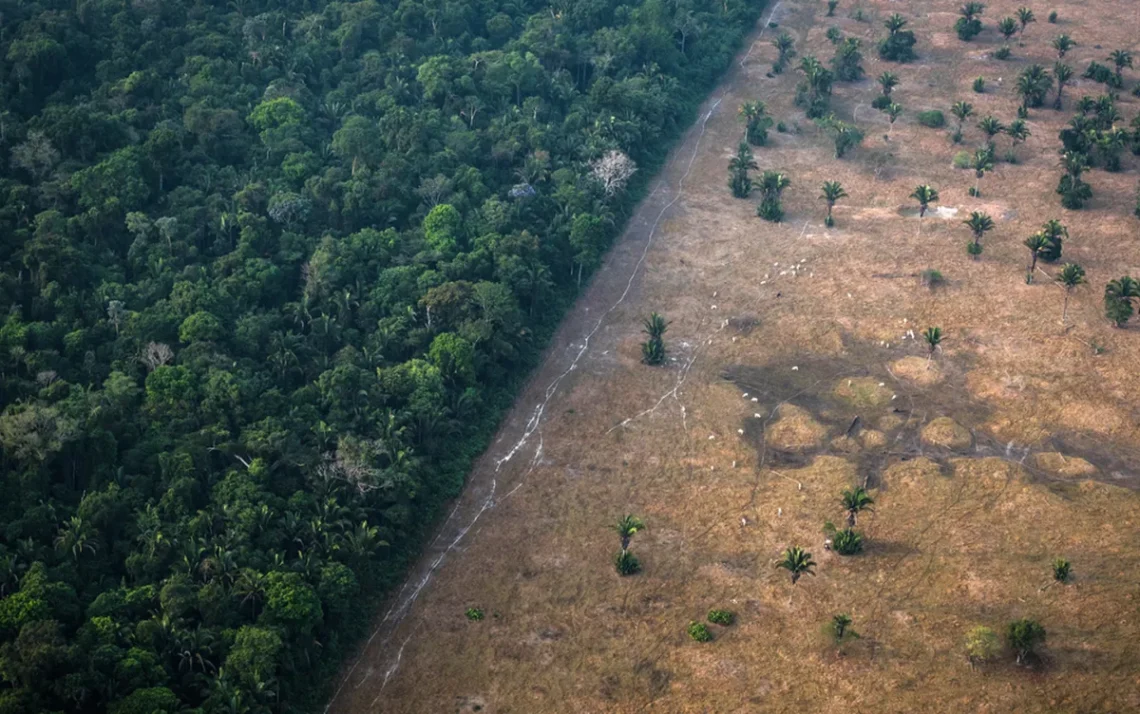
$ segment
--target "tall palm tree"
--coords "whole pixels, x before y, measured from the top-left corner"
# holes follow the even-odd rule
[[[1042,227],[1041,231],[1049,240],[1051,244],[1041,255],[1041,259],[1047,262],[1053,262],[1061,258],[1063,247],[1063,242],[1068,236],[1067,228],[1059,221],[1055,219],[1049,219]]]
[[[951,108],[951,113],[955,116],[958,121],[958,127],[957,132],[960,137],[963,129],[964,121],[968,118],[973,115],[974,108],[969,102],[963,101],[957,101]]]
[[[882,95],[889,97],[894,87],[898,85],[900,80],[896,74],[890,71],[885,71],[878,76],[877,80],[882,89]]]
[[[888,138],[893,131],[893,125],[903,112],[903,107],[895,102],[891,102],[884,110],[888,118],[889,123]]]
[[[832,212],[835,204],[839,199],[844,198],[848,196],[840,182],[836,181],[825,181],[822,186],[822,191],[821,198],[826,201],[827,207],[827,215],[824,223],[830,228],[834,223]]]
[[[998,119],[991,115],[987,115],[980,120],[978,126],[987,136],[987,144],[992,148],[994,144],[993,137],[1004,131],[1005,127]]]
[[[752,181],[748,171],[758,168],[751,149],[747,142],[741,142],[738,147],[738,152],[730,161],[728,166],[730,175],[729,186],[734,197],[745,198],[749,195],[752,189]]]
[[[1016,91],[1022,98],[1022,107],[1026,109],[1040,106],[1052,84],[1052,78],[1042,66],[1037,64],[1032,64],[1019,74],[1016,86]]]
[[[1057,276],[1057,280],[1065,289],[1065,295],[1063,304],[1062,325],[1066,324],[1067,308],[1071,292],[1075,288],[1086,281],[1086,277],[1085,270],[1079,264],[1069,263],[1063,266]]]
[[[1057,88],[1054,103],[1054,110],[1061,110],[1062,106],[1062,94],[1064,86],[1072,77],[1073,71],[1071,66],[1062,62],[1056,61],[1053,67],[1053,74],[1056,81]]]
[[[783,173],[769,170],[763,173],[757,185],[762,195],[761,202],[757,209],[758,215],[766,220],[779,223],[783,217],[783,211],[779,201],[782,191],[790,185],[790,179]]]
[[[923,341],[928,345],[928,367],[935,351],[941,344],[943,340],[943,333],[940,327],[932,326],[922,332]]]
[[[985,173],[994,169],[994,152],[992,147],[979,147],[975,152],[971,162],[971,167],[975,170],[976,182],[974,190],[974,197],[980,197],[980,181],[983,177]]]
[[[762,101],[743,102],[738,111],[739,118],[746,124],[746,138],[748,143],[759,146],[765,145],[767,141],[767,131],[774,121],[767,113],[766,104]]]
[[[1023,40],[1024,32],[1028,24],[1035,21],[1035,17],[1033,11],[1026,7],[1019,7],[1016,13],[1017,18],[1020,25],[1019,44],[1023,46]]]
[[[1011,139],[1014,147],[1023,142],[1032,134],[1025,120],[1020,118],[1013,121],[1006,129],[1006,133]]]
[[[1063,59],[1066,53],[1073,48],[1077,44],[1066,34],[1060,34],[1052,42],[1052,47],[1057,51],[1059,59]]]
[[[1029,250],[1031,254],[1031,262],[1028,267],[1027,282],[1032,282],[1034,270],[1039,257],[1047,250],[1051,243],[1048,237],[1043,232],[1037,232],[1025,240],[1024,244]]]
[[[969,218],[963,222],[972,232],[974,239],[974,244],[978,248],[971,253],[976,257],[981,252],[980,247],[980,241],[984,234],[994,228],[994,223],[991,217],[983,212],[975,211],[971,213]]]
[[[937,190],[929,185],[924,184],[916,187],[910,196],[920,203],[920,220],[923,218],[930,204],[938,201],[939,195]]]
[[[857,521],[857,517],[860,512],[867,511],[873,511],[874,500],[864,487],[856,487],[851,489],[846,489],[842,491],[840,501],[846,513],[848,528],[855,528]]]
[[[1117,79],[1122,79],[1122,70],[1126,67],[1131,68],[1133,65],[1133,55],[1127,50],[1118,50],[1113,51],[1108,58],[1115,66],[1115,72]]]
[[[785,569],[790,573],[792,584],[795,585],[803,574],[814,575],[813,569],[816,564],[812,559],[811,553],[798,546],[793,546],[784,551],[781,559],[776,563],[776,567]]]
[[[783,32],[775,38],[772,43],[779,53],[777,64],[782,69],[789,59],[793,58],[796,54],[794,47],[794,40],[787,32]]]
[[[627,551],[632,538],[636,533],[645,528],[645,524],[643,520],[631,514],[627,514],[620,519],[613,527],[619,535],[622,551]]]

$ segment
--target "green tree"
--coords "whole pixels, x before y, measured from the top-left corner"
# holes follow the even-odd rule
[[[928,185],[923,184],[916,187],[916,188],[909,196],[919,202],[919,218],[923,218],[930,204],[935,203],[939,200],[938,190]]]
[[[987,147],[992,150],[994,146],[994,137],[1005,130],[1005,126],[997,119],[991,115],[987,115],[980,120],[977,127],[981,129],[987,138]]]
[[[1133,60],[1132,53],[1127,50],[1122,50],[1118,49],[1111,52],[1108,58],[1115,66],[1115,74],[1118,80],[1122,80],[1122,69],[1133,67]]]
[[[874,500],[863,486],[849,489],[845,489],[841,494],[840,501],[846,514],[848,528],[854,528],[857,523],[857,518],[858,514],[864,511],[873,511]]]
[[[776,73],[780,73],[787,65],[788,61],[795,57],[794,40],[787,32],[781,32],[773,41],[773,46],[777,49],[778,57],[776,64],[774,66]]]
[[[975,152],[971,160],[971,168],[974,169],[976,181],[973,193],[975,197],[980,197],[980,182],[986,172],[994,170],[994,153],[992,147],[987,146],[985,147],[979,147]]]
[[[835,224],[832,213],[835,203],[839,200],[848,196],[840,182],[836,181],[825,181],[822,186],[822,191],[821,198],[826,202],[827,208],[827,215],[825,219],[825,225],[831,227]]]
[[[738,147],[737,154],[729,161],[729,186],[733,196],[737,198],[745,198],[749,196],[753,186],[749,171],[758,168],[750,147],[746,142],[741,142]]]
[[[782,220],[784,214],[781,203],[781,194],[790,184],[790,179],[785,175],[776,171],[765,171],[757,185],[761,193],[762,198],[757,210],[758,215],[765,220],[778,223]]]
[[[972,669],[977,665],[986,663],[996,658],[1001,650],[1000,642],[996,632],[986,626],[978,626],[973,628],[967,633],[965,645],[967,659]]]
[[[761,101],[743,102],[738,111],[738,115],[745,124],[746,128],[746,139],[748,143],[758,146],[765,146],[768,140],[768,130],[773,124],[772,118],[768,115],[765,103]]]
[[[973,115],[974,109],[970,103],[963,101],[957,101],[951,108],[951,112],[958,121],[957,131],[957,135],[960,139],[963,130],[963,126],[966,119]]]
[[[940,327],[933,326],[927,328],[922,333],[922,337],[928,348],[928,367],[934,353],[940,346],[944,340],[943,332]]]
[[[1018,8],[1016,14],[1020,27],[1019,40],[1019,44],[1024,45],[1024,33],[1029,23],[1037,21],[1032,10],[1023,6]]]
[[[645,529],[645,524],[643,520],[628,513],[620,519],[614,527],[614,529],[619,535],[622,551],[628,550],[631,539],[638,532]]]
[[[1065,84],[1069,82],[1073,74],[1073,70],[1071,66],[1057,60],[1053,67],[1053,75],[1056,81],[1056,94],[1054,102],[1054,109],[1058,111],[1062,109],[1062,95]]]
[[[1067,34],[1061,34],[1053,39],[1051,45],[1056,50],[1059,59],[1063,59],[1068,51],[1072,49],[1076,44]]]
[[[1019,27],[1017,21],[1011,17],[1004,17],[997,24],[997,29],[1004,38],[1007,43],[1013,35],[1018,32]]]
[[[1015,86],[1017,93],[1022,99],[1022,107],[1027,109],[1041,106],[1048,92],[1052,88],[1053,79],[1041,65],[1032,64],[1020,73]]]
[[[840,646],[850,640],[859,638],[860,636],[851,626],[853,622],[852,618],[847,613],[841,613],[833,616],[827,625],[826,630],[835,645]]]
[[[970,229],[974,239],[972,244],[977,247],[971,254],[975,256],[981,253],[981,239],[985,234],[994,228],[994,223],[991,217],[986,213],[977,211],[973,211],[968,219],[962,222]]]
[[[1037,647],[1046,641],[1046,632],[1043,626],[1035,620],[1023,618],[1010,622],[1007,628],[1006,638],[1009,646],[1016,654],[1016,662],[1020,665],[1024,663],[1026,659],[1034,655]]]
[[[1048,237],[1043,232],[1036,232],[1024,241],[1024,245],[1029,249],[1031,256],[1031,262],[1027,269],[1027,278],[1026,282],[1032,282],[1034,272],[1039,258],[1049,247],[1051,243]]]
[[[1132,302],[1135,298],[1140,298],[1140,283],[1128,275],[1118,279],[1110,281],[1106,286],[1104,296],[1105,314],[1115,327],[1122,328],[1132,316],[1134,309]]]
[[[811,553],[797,546],[793,546],[785,550],[780,560],[776,563],[776,567],[787,570],[791,577],[792,584],[795,585],[803,574],[814,575],[815,562],[812,560]]]

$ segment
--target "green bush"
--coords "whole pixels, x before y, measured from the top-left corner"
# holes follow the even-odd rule
[[[619,575],[624,576],[634,575],[641,571],[641,565],[637,557],[631,552],[627,550],[622,550],[614,558],[615,568]]]
[[[976,259],[983,251],[983,247],[981,243],[976,243],[971,241],[966,244],[966,250],[967,254]]]
[[[901,30],[883,39],[878,46],[878,51],[881,59],[903,63],[914,60],[916,56],[913,47],[916,42],[914,33],[908,30]]]
[[[712,640],[713,636],[710,630],[702,623],[691,621],[687,628],[687,632],[690,638],[698,642],[708,642]]]
[[[959,17],[955,24],[954,28],[959,39],[963,41],[970,41],[982,31],[982,22],[976,18],[968,20],[964,17]]]
[[[1008,59],[1011,55],[1011,48],[1007,46],[1003,46],[995,51],[993,55],[995,59],[1000,60],[1004,60]]]
[[[973,154],[967,151],[959,151],[954,156],[952,162],[955,169],[968,169],[972,168]]]
[[[893,101],[891,97],[884,95],[879,95],[871,103],[872,108],[878,110],[882,110],[888,107]]]
[[[835,551],[840,555],[848,556],[860,553],[863,549],[863,538],[861,534],[851,529],[837,530],[832,539],[832,544]]]
[[[485,616],[484,611],[480,608],[473,607],[467,609],[464,614],[469,621],[479,621],[483,620]]]
[[[972,86],[974,93],[984,93],[985,89],[985,79],[982,77],[977,77],[973,82]]]
[[[945,124],[945,118],[943,113],[939,110],[929,110],[917,113],[917,121],[923,126],[931,128],[942,128]]]
[[[935,269],[929,268],[922,271],[920,275],[921,281],[924,286],[932,289],[942,285],[946,282],[945,278],[941,272]]]
[[[1051,11],[1049,14],[1047,19],[1050,24],[1056,24],[1058,20],[1058,13],[1055,11]]]
[[[1061,558],[1057,558],[1052,563],[1053,576],[1055,580],[1062,583],[1066,583],[1071,577],[1071,563],[1067,559]]]
[[[719,609],[714,609],[709,611],[707,618],[711,623],[727,626],[734,624],[735,620],[735,616],[733,612]]]

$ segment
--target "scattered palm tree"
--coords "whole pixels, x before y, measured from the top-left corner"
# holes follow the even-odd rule
[[[1062,110],[1062,94],[1064,86],[1072,77],[1073,71],[1071,66],[1057,60],[1053,67],[1053,74],[1056,81],[1056,96],[1054,102],[1054,110]]]
[[[1140,297],[1140,283],[1128,275],[1121,278],[1110,281],[1105,288],[1104,300],[1106,317],[1118,328],[1123,327],[1131,317],[1134,311],[1132,300]]]
[[[878,76],[877,80],[881,87],[883,96],[890,97],[894,87],[898,85],[900,81],[898,77],[895,73],[889,71],[885,71]]]
[[[1067,315],[1067,308],[1071,292],[1075,288],[1086,281],[1085,270],[1079,264],[1069,263],[1062,267],[1056,279],[1065,289],[1065,295],[1063,305],[1063,310],[1061,323],[1065,326]]]
[[[864,487],[856,487],[851,489],[846,489],[842,491],[840,501],[846,513],[848,528],[854,528],[857,523],[857,517],[860,512],[867,511],[873,512],[874,499],[870,495]]]
[[[841,645],[851,639],[856,639],[861,636],[851,628],[853,621],[851,617],[846,613],[842,613],[833,616],[826,629],[836,645]]]
[[[951,108],[951,113],[955,116],[958,121],[958,125],[955,135],[955,143],[961,140],[963,129],[964,121],[968,118],[973,115],[974,108],[969,102],[963,101],[957,101]]]
[[[758,168],[751,149],[747,142],[740,142],[737,153],[729,162],[729,186],[734,197],[745,198],[752,192],[752,180],[748,172]]]
[[[903,107],[895,102],[891,102],[884,110],[887,115],[889,123],[888,138],[893,131],[893,126],[899,117],[903,112]]]
[[[924,216],[930,204],[935,203],[939,200],[939,195],[937,190],[929,185],[918,185],[910,197],[916,199],[920,206],[920,221]]]
[[[1082,172],[1088,167],[1088,159],[1083,153],[1074,151],[1067,151],[1062,154],[1061,165],[1065,172],[1061,177],[1056,192],[1061,195],[1061,202],[1064,207],[1073,210],[1080,209],[1092,194],[1091,186],[1081,179]]]
[[[928,347],[928,369],[935,350],[938,349],[943,341],[943,333],[940,327],[931,326],[922,332],[922,336]]]
[[[1016,20],[1011,17],[1005,17],[1000,20],[997,25],[997,29],[1003,36],[1007,43],[1018,30],[1018,25]]]
[[[1011,649],[1015,651],[1017,665],[1023,664],[1026,658],[1033,655],[1036,647],[1046,639],[1046,632],[1042,625],[1035,620],[1023,618],[1009,623],[1007,630],[1007,641]]]
[[[1049,240],[1051,244],[1041,255],[1041,259],[1047,262],[1055,262],[1061,258],[1063,250],[1063,242],[1068,236],[1067,228],[1059,221],[1055,219],[1050,219],[1044,223],[1041,231]]]
[[[762,199],[757,208],[757,214],[766,220],[777,223],[781,221],[784,216],[780,199],[783,190],[790,186],[790,179],[783,173],[769,170],[763,173],[757,186],[762,195]]]
[[[665,361],[666,351],[662,336],[666,332],[668,324],[664,317],[655,312],[643,321],[644,331],[648,336],[647,341],[642,343],[642,361],[648,365],[660,365]]]
[[[963,222],[972,232],[974,239],[972,244],[975,248],[969,252],[976,258],[981,252],[981,246],[980,241],[984,234],[994,228],[994,223],[991,217],[987,213],[975,211],[971,213],[969,218]]]
[[[897,13],[893,13],[884,21],[884,25],[891,35],[895,34],[904,28],[907,23],[907,20]]]
[[[1076,43],[1066,34],[1060,34],[1052,42],[1052,47],[1057,51],[1059,59],[1063,59],[1066,53],[1074,47]]]
[[[987,115],[979,121],[978,126],[986,135],[987,139],[987,145],[992,149],[994,145],[994,137],[998,134],[1003,132],[1005,127],[998,119],[991,115]]]
[[[971,168],[975,170],[976,182],[973,193],[975,197],[980,197],[980,181],[984,176],[985,173],[994,169],[994,152],[992,147],[980,147],[976,150],[971,162]]]
[[[766,105],[761,101],[743,102],[738,111],[739,118],[746,124],[746,139],[751,145],[762,146],[767,143],[767,132],[773,123],[772,118],[767,114]]]
[[[776,567],[785,569],[790,573],[792,584],[795,585],[803,574],[814,575],[815,562],[812,560],[811,553],[798,546],[793,546],[784,551],[781,560],[777,561]]]
[[[1118,80],[1122,80],[1122,70],[1126,67],[1131,68],[1133,65],[1133,57],[1130,51],[1124,50],[1115,50],[1107,57],[1115,66],[1115,74]]]
[[[833,208],[836,202],[840,199],[848,196],[840,182],[836,181],[825,181],[822,186],[822,193],[821,198],[826,201],[827,207],[827,215],[825,219],[825,226],[830,227],[834,226],[833,213]]]
[[[1061,583],[1066,583],[1070,579],[1072,574],[1070,561],[1064,558],[1057,558],[1052,561],[1052,567],[1054,580]]]
[[[1019,45],[1024,45],[1023,40],[1024,32],[1028,24],[1035,21],[1035,17],[1033,11],[1026,7],[1019,7],[1016,13],[1017,18],[1020,25],[1019,41]]]
[[[643,520],[631,514],[627,514],[620,519],[613,527],[619,535],[622,551],[628,550],[631,539],[636,533],[645,528],[645,524]]]
[[[1010,123],[1005,132],[1011,139],[1014,147],[1023,142],[1031,136],[1031,132],[1026,121],[1019,118]]]
[[[786,32],[782,32],[773,41],[773,45],[777,50],[779,54],[777,61],[774,67],[778,73],[782,72],[788,61],[796,55],[794,48],[794,39]]]
[[[1031,254],[1031,262],[1027,270],[1027,275],[1026,282],[1031,283],[1038,259],[1041,255],[1051,244],[1049,239],[1043,232],[1036,232],[1024,241],[1024,245],[1028,248]]]
[[[1016,85],[1016,91],[1022,99],[1022,107],[1026,110],[1033,107],[1038,107],[1042,105],[1047,94],[1052,85],[1053,79],[1041,65],[1032,64],[1019,74]]]

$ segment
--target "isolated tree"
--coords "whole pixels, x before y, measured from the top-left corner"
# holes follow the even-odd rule
[[[1122,71],[1125,67],[1130,68],[1133,66],[1133,57],[1131,52],[1127,50],[1119,50],[1112,51],[1108,58],[1115,66],[1115,75],[1118,80],[1122,80]]]
[[[846,513],[848,529],[856,527],[858,514],[864,511],[873,511],[874,498],[862,486],[843,490],[841,494],[840,501]]]
[[[935,203],[939,200],[939,195],[937,190],[929,185],[918,185],[909,197],[918,201],[920,209],[919,215],[921,220],[925,215],[930,204]]]
[[[784,215],[781,203],[781,192],[790,185],[790,179],[783,173],[769,170],[764,172],[756,186],[761,193],[761,201],[757,208],[757,214],[762,218],[771,222],[780,222]]]
[[[1054,38],[1052,42],[1052,46],[1057,52],[1059,59],[1063,59],[1066,53],[1074,47],[1076,43],[1066,34],[1061,34]]]
[[[1117,172],[1121,170],[1121,163],[1120,156],[1126,144],[1132,140],[1132,134],[1124,129],[1116,127],[1095,132],[1093,146],[1095,150],[1097,159],[1103,168],[1109,172]]]
[[[928,345],[928,367],[935,351],[940,346],[944,339],[942,331],[940,327],[932,326],[922,332],[923,341]]]
[[[1053,67],[1053,75],[1056,81],[1056,94],[1054,102],[1054,110],[1062,110],[1062,95],[1064,86],[1072,78],[1073,70],[1071,66],[1057,60]]]
[[[1115,327],[1122,328],[1132,316],[1134,309],[1132,302],[1135,298],[1140,298],[1140,283],[1128,275],[1118,279],[1110,281],[1106,286],[1104,296],[1105,314]]]
[[[1041,106],[1049,90],[1052,86],[1053,80],[1047,71],[1041,65],[1032,64],[1019,74],[1016,84],[1016,92],[1022,99],[1022,107],[1026,109]]]
[[[889,71],[885,71],[878,76],[877,81],[881,87],[882,92],[882,96],[890,97],[894,87],[898,86],[900,81],[898,77],[895,73]]]
[[[645,524],[643,520],[631,514],[627,514],[620,519],[613,527],[619,535],[622,551],[628,550],[632,538],[636,533],[645,528]]]
[[[838,81],[855,82],[864,76],[864,70],[861,64],[862,56],[860,51],[862,43],[858,38],[847,37],[837,46],[835,55],[832,60],[832,66],[835,77]]]
[[[978,126],[987,137],[987,146],[992,150],[994,147],[994,137],[998,134],[1003,132],[1005,127],[998,119],[991,115],[987,115],[979,121]]]
[[[1084,269],[1075,262],[1066,262],[1057,275],[1057,282],[1065,286],[1065,301],[1061,308],[1061,324],[1065,325],[1065,320],[1068,315],[1068,304],[1069,294],[1072,294],[1074,287],[1085,282],[1084,273]]]
[[[635,162],[622,152],[616,150],[612,150],[591,163],[591,175],[601,186],[607,197],[611,197],[622,191],[637,169]]]
[[[887,115],[889,123],[888,138],[893,131],[893,126],[894,124],[904,111],[902,106],[892,101],[883,111]]]
[[[973,115],[973,107],[969,102],[963,101],[957,101],[951,108],[951,113],[957,119],[958,123],[956,136],[960,139],[961,137],[965,120]]]
[[[972,244],[976,248],[970,252],[975,258],[982,252],[980,241],[984,234],[994,228],[994,223],[991,217],[987,213],[975,211],[971,213],[969,218],[963,222],[971,231],[974,239]]]
[[[1024,245],[1028,248],[1031,254],[1031,262],[1028,267],[1027,278],[1027,282],[1032,282],[1033,276],[1037,261],[1043,252],[1047,250],[1051,243],[1048,237],[1043,232],[1036,232],[1024,241]]]
[[[974,189],[974,197],[980,197],[980,181],[984,176],[985,173],[994,169],[994,152],[992,147],[979,147],[975,152],[971,162],[971,167],[975,171],[976,181]]]
[[[1024,32],[1028,24],[1037,21],[1032,10],[1026,7],[1019,7],[1016,14],[1020,27],[1019,42],[1020,46],[1024,44]]]
[[[790,573],[792,584],[796,584],[803,574],[814,575],[813,569],[816,564],[812,559],[811,553],[798,546],[793,546],[784,551],[781,559],[776,563],[776,567],[785,569]]]
[[[1070,561],[1064,558],[1058,557],[1053,560],[1051,564],[1054,580],[1063,584],[1068,582],[1072,575],[1072,569]]]
[[[642,361],[649,365],[660,365],[665,361],[666,350],[663,340],[663,335],[667,331],[668,323],[663,316],[655,312],[643,321],[643,331],[648,337],[646,341],[642,343]]]
[[[799,70],[805,77],[797,84],[795,101],[796,105],[805,107],[808,118],[817,118],[825,116],[828,112],[834,79],[834,74],[828,69],[814,56],[810,55],[801,58]]]
[[[748,171],[759,168],[747,142],[740,142],[737,153],[730,161],[728,166],[729,174],[729,186],[734,197],[739,198],[747,198],[752,191],[752,180]]]
[[[1035,654],[1035,649],[1046,640],[1046,631],[1040,623],[1031,619],[1023,618],[1009,623],[1006,636],[1008,645],[1016,654],[1016,662],[1019,666],[1024,663],[1027,658]]]
[[[840,199],[848,196],[840,182],[836,181],[825,181],[822,186],[822,191],[821,198],[827,203],[827,215],[825,219],[825,226],[830,227],[834,226],[833,212],[833,208],[836,202]]]
[[[1003,36],[1006,42],[1017,32],[1019,27],[1016,20],[1011,17],[1005,17],[1000,20],[997,25],[997,29]]]
[[[781,32],[772,42],[773,46],[778,50],[778,58],[773,68],[777,74],[783,71],[789,60],[795,57],[796,54],[793,37],[786,32]]]
[[[907,20],[897,13],[893,13],[884,21],[884,25],[890,34],[894,34],[903,29],[907,23]]]
[[[967,659],[972,670],[976,665],[991,661],[997,657],[1001,650],[1000,642],[998,636],[990,627],[978,626],[973,628],[967,633],[965,647]]]
[[[739,108],[738,115],[745,124],[746,128],[746,139],[748,143],[761,147],[767,143],[768,135],[768,130],[773,124],[772,118],[768,115],[765,103],[761,101],[744,102]]]

